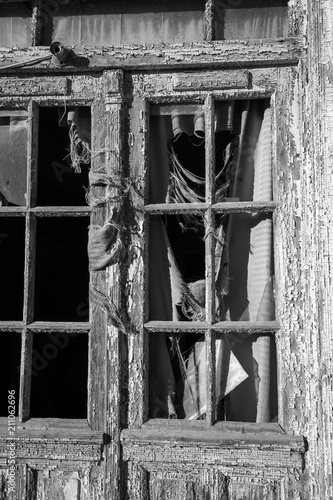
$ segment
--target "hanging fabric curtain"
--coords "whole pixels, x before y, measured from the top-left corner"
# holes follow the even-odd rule
[[[229,294],[230,320],[267,321],[275,319],[275,313],[273,291],[273,277],[272,222],[271,217],[255,215],[245,216],[233,213],[229,220],[227,232],[227,241],[230,259],[229,272],[231,277]],[[235,111],[235,122],[239,132],[239,146],[235,150],[233,161],[234,181],[232,188],[232,196],[242,201],[268,201],[272,199],[271,142],[271,113],[268,100],[236,102]],[[238,337],[234,345],[234,353],[248,373],[250,377],[229,395],[229,411],[235,420],[244,420],[262,422],[267,422],[276,416],[276,389],[274,375],[276,369],[274,337],[266,336],[257,336],[253,342],[246,341]]]
[[[217,229],[216,257],[216,290],[217,320],[248,321],[265,321],[274,319],[272,244],[272,219],[260,215],[234,214],[221,220]],[[272,195],[271,175],[270,126],[269,100],[239,101],[222,105],[216,118],[216,185],[217,201],[229,200],[252,201],[270,200]],[[255,336],[243,338],[231,334],[216,341],[216,381],[218,401],[227,395],[228,417],[233,420],[267,422],[276,416],[274,381],[275,363],[273,338],[266,336]],[[180,202],[204,200],[204,166],[199,166],[205,146],[203,134],[185,134],[170,116],[152,117],[151,128],[153,136],[151,141],[150,202],[159,203],[166,200]],[[151,414],[163,415],[163,409],[170,408],[170,402],[177,401],[171,410],[172,415],[181,415],[188,419],[201,418],[206,410],[206,377],[205,344],[198,338],[186,353],[181,353],[180,370],[183,376],[183,384],[181,390],[171,367],[175,364],[167,353],[168,347],[179,353],[164,334],[154,334],[150,340],[150,402]],[[168,227],[160,217],[151,217],[150,228],[149,272],[150,280],[150,320],[178,320],[185,314],[187,319],[204,320],[205,278],[187,284],[176,261],[169,239]],[[171,153],[166,140],[176,131],[175,137],[171,141]],[[188,152],[191,147],[195,150],[190,158]],[[184,129],[189,117],[183,117]],[[160,370],[162,355],[164,371]]]
[[[14,47],[25,48],[30,46],[31,42],[31,8],[28,2],[18,2],[1,2],[0,9],[0,46],[5,47]]]
[[[216,31],[216,39],[233,40],[248,40],[270,38],[280,38],[288,36],[288,8],[286,0],[250,0],[245,3],[241,0],[223,2],[216,0],[215,5]]]
[[[104,0],[94,3],[78,3],[70,2],[58,5],[52,18],[50,17],[44,28],[43,40],[45,44],[50,43],[54,40],[61,40],[64,44],[73,45],[99,45],[144,44],[200,41],[204,39],[204,2],[200,0],[189,1],[170,0],[166,2],[147,1],[143,2],[138,2],[134,0]]]

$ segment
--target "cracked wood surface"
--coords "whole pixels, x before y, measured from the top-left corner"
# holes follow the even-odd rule
[[[90,72],[98,77],[105,68],[121,68],[132,71],[147,71],[141,78],[151,103],[168,97],[172,103],[177,95],[191,92],[185,71],[203,68],[211,78],[205,86],[216,91],[217,68],[240,68],[234,80],[237,89],[234,93],[226,86],[223,96],[255,95],[257,91],[271,95],[276,124],[274,128],[276,195],[279,207],[266,207],[275,211],[276,243],[278,285],[279,323],[275,325],[279,355],[280,421],[288,437],[253,438],[253,428],[249,440],[232,431],[243,427],[239,423],[205,436],[203,445],[199,444],[202,425],[197,425],[190,435],[180,422],[146,422],[155,429],[140,428],[146,417],[142,400],[146,373],[143,369],[147,350],[142,331],[140,296],[142,292],[136,283],[145,262],[135,267],[136,248],[142,245],[141,234],[145,218],[138,214],[136,236],[126,234],[131,264],[117,274],[109,273],[108,294],[117,279],[125,280],[129,299],[129,315],[140,331],[129,335],[127,352],[120,348],[116,332],[109,325],[107,336],[97,349],[105,351],[108,365],[107,398],[104,403],[105,420],[92,414],[95,425],[112,436],[112,443],[107,444],[109,457],[106,466],[95,465],[102,442],[89,443],[94,434],[81,447],[80,438],[81,429],[67,431],[61,430],[41,447],[31,438],[31,455],[18,464],[18,491],[23,499],[69,498],[96,500],[119,497],[121,454],[119,442],[120,424],[130,428],[123,433],[123,457],[130,459],[123,466],[124,499],[178,499],[180,490],[185,500],[196,498],[240,500],[244,498],[267,499],[314,500],[333,496],[331,465],[333,460],[332,427],[333,361],[332,330],[333,186],[332,166],[333,106],[332,36],[333,28],[333,8],[329,0],[311,1],[292,0],[289,9],[291,32],[299,35],[299,26],[304,22],[300,39],[274,43],[199,42],[187,46],[139,47],[73,48],[83,59],[72,67],[57,69],[48,60],[23,68],[7,67],[49,55],[48,48],[0,49],[0,75],[6,75],[6,89],[0,94],[2,107],[26,107],[29,94],[51,105],[61,105],[66,98],[73,103],[91,102],[95,92],[84,74]],[[147,106],[138,97],[129,112],[136,116],[137,131],[130,156],[132,171],[141,190],[146,166],[139,160],[145,139]],[[6,489],[5,449],[1,458],[0,492]],[[109,108],[113,119],[120,119],[118,103]],[[19,445],[20,453],[30,454],[24,437]],[[47,75],[59,77],[60,87],[56,89]],[[171,76],[163,78],[153,72],[159,69],[167,70]],[[20,332],[26,326],[16,321],[10,329]],[[95,331],[96,338],[106,328],[104,319]],[[96,123],[96,131],[103,121],[103,103]],[[139,195],[134,200],[142,215],[144,208]],[[251,71],[252,79],[244,81],[244,68]],[[118,98],[112,90],[100,99]],[[94,379],[98,385],[102,370],[95,370]],[[172,77],[171,70],[181,70],[181,77]],[[194,91],[200,97],[203,87],[198,84]],[[149,324],[145,326],[153,331],[162,325]],[[38,331],[44,325],[32,324],[30,329]],[[83,331],[86,327],[78,323],[74,330]],[[145,210],[158,212],[158,207],[148,206]],[[30,435],[42,435],[38,426]],[[204,444],[213,440],[213,452]],[[214,465],[214,470],[203,466],[205,461]],[[3,324],[0,330],[9,331],[11,325]],[[64,331],[71,331],[71,325],[63,325]],[[260,428],[261,437],[267,431]],[[181,427],[176,433],[173,425]],[[132,409],[127,415],[128,403]],[[304,442],[295,436],[304,436]]]

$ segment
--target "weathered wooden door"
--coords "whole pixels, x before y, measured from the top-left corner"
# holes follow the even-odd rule
[[[284,84],[276,95],[277,73],[269,69],[251,73],[238,70],[137,73],[125,74],[125,116],[124,177],[131,181],[124,219],[128,255],[123,264],[122,282],[125,286],[124,303],[129,323],[123,384],[127,397],[121,441],[127,481],[122,498],[161,500],[192,499],[196,500],[282,498],[290,480],[302,466],[303,439],[286,435],[278,422],[277,397],[275,335],[279,328],[270,288],[273,278],[262,276],[262,268],[272,269],[273,250],[264,239],[273,237],[280,202],[274,175],[280,166],[275,154],[277,142],[281,141],[274,122],[276,114],[275,102],[286,90],[293,75],[283,69],[278,77]],[[241,292],[242,272],[248,281],[254,280],[263,291],[257,306],[253,306],[255,293],[248,288],[244,305]],[[267,174],[270,187],[258,188],[258,179]],[[246,237],[242,232],[248,223],[251,227]],[[247,131],[242,124],[246,118],[250,120]],[[252,235],[252,227],[262,236]]]

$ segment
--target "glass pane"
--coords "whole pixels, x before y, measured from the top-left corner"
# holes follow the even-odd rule
[[[20,112],[0,111],[0,147],[1,151],[0,160],[0,205],[12,205],[25,206],[27,201],[26,199],[27,181],[27,130],[28,118],[26,113]]]
[[[2,360],[0,366],[0,375],[2,383],[0,410],[0,416],[5,416],[6,418],[9,414],[8,407],[8,391],[15,391],[15,415],[18,416],[19,398],[20,363],[21,349],[21,335],[13,332],[7,333],[0,332],[0,352],[3,353]],[[7,425],[11,425],[9,421]]]
[[[215,36],[217,40],[232,40],[237,39],[242,40],[280,38],[288,36],[288,9],[286,0],[247,0],[245,3],[244,0],[215,0]]]
[[[31,8],[28,2],[14,2],[10,3],[1,3],[0,8],[0,46],[9,47],[18,47],[23,48],[31,45]]]
[[[24,279],[24,258],[25,236],[25,219],[20,217],[14,217],[8,218],[0,217],[0,280],[1,284],[0,291],[0,321],[13,320],[23,320],[23,301]]]
[[[216,102],[215,113],[215,201],[272,201],[271,114],[269,99]],[[150,121],[150,158],[149,203],[199,203],[205,201],[205,126],[202,106],[153,106]]]
[[[90,166],[90,147],[91,125],[90,108],[86,107],[79,108],[41,108],[39,120],[38,176],[37,205],[42,206],[82,206],[86,205],[85,190],[88,186],[88,173]]]
[[[139,2],[132,0],[116,0],[110,1],[103,0],[93,4],[87,2],[83,4],[75,3],[58,4],[53,16],[48,18],[48,23],[44,26],[43,43],[48,46],[53,40],[61,40],[62,43],[72,45],[98,45],[105,44],[109,45],[130,44],[141,44],[201,41],[204,37],[204,0],[187,1],[189,0],[158,2],[151,0],[147,0],[143,2]]]
[[[278,416],[277,393],[277,364],[275,339],[273,335],[261,335],[235,334],[229,334],[218,335],[216,342],[216,379],[217,419],[221,420],[251,422],[266,423],[270,422]]]
[[[35,320],[54,321],[81,321],[88,320],[87,304],[89,279],[87,249],[89,218],[71,218],[60,217],[56,218],[42,218],[37,221],[36,268],[35,303]]]
[[[216,302],[216,321],[252,321],[256,322],[271,321],[275,319],[274,282],[273,237],[272,218],[270,214],[258,213],[251,214],[235,214],[225,217],[217,218],[217,229],[215,233],[215,280]]]
[[[31,406],[30,417],[87,418],[87,390],[88,368],[88,335],[74,332],[70,333],[61,332],[34,334],[32,361],[31,396]]]

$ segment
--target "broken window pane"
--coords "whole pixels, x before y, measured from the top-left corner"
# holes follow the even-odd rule
[[[197,419],[204,420],[206,411],[203,407],[206,401],[206,372],[198,374],[198,366],[206,366],[204,336],[199,334],[181,334],[168,337],[162,333],[152,333],[149,340],[150,352],[149,381],[149,418],[174,418],[192,420]],[[203,348],[198,353],[198,346]]]
[[[233,214],[226,216],[216,215],[216,228],[214,232],[215,278],[215,321],[250,321],[254,322],[273,321],[275,317],[272,215],[263,213],[250,213],[248,214]],[[181,215],[164,217],[154,216],[150,217],[149,270],[149,319],[169,321],[205,321],[205,299],[206,291],[205,268],[205,242],[202,218],[194,215]],[[183,230],[184,224],[192,224],[191,229]]]
[[[89,276],[88,267],[87,246],[89,218],[85,217],[69,218],[64,217],[50,218],[38,218],[37,225],[36,265],[35,302],[35,319],[49,321],[88,321],[87,303]]]
[[[15,2],[7,3],[2,2],[0,6],[0,46],[9,47],[18,47],[22,48],[27,47],[31,44],[31,8],[29,2]]]
[[[23,316],[23,301],[24,279],[24,259],[25,237],[25,220],[21,217],[0,217],[0,278],[1,282],[0,293],[0,300],[1,304],[0,313],[0,321],[13,320],[22,320]]]
[[[223,212],[223,202],[272,201],[271,119],[269,99],[216,102],[214,115],[215,133],[210,144],[206,141],[204,112],[201,105],[153,106],[150,121],[150,139],[149,203],[158,203],[163,215],[150,215],[149,223],[149,320],[199,322],[206,321],[206,307],[212,314],[212,324],[225,321],[240,321],[263,322],[275,320],[272,216],[263,210],[242,212],[242,205],[234,205],[235,213]],[[162,333],[150,333],[150,416],[193,419],[204,419],[207,409],[207,376],[206,345],[204,335],[181,333],[168,336]],[[216,340],[216,382],[217,404],[249,378],[246,362],[251,365],[252,355],[242,363],[223,337]],[[211,204],[211,218],[206,217],[206,171],[215,173],[213,184],[215,204]],[[259,409],[255,416],[238,413],[236,418],[247,421],[269,421],[271,413],[262,416]],[[206,164],[206,150],[214,145],[215,158],[210,165]],[[207,286],[211,292],[213,304],[206,304]],[[178,203],[173,216],[168,214],[172,203]],[[213,276],[209,282],[207,276]]]
[[[198,105],[152,106],[150,120],[150,162],[149,185],[149,203],[178,202],[203,202],[205,195],[205,156],[204,123],[202,119],[202,106]]]
[[[63,44],[76,45],[97,45],[142,44],[201,41],[204,37],[204,16],[205,2],[201,0],[189,1],[188,0],[159,2],[148,0],[142,2],[123,0],[114,0],[110,1],[102,0],[100,2],[92,4],[88,2],[84,3],[69,2],[57,4],[54,15],[49,17],[43,33],[43,44],[48,45],[55,40],[61,40]]]
[[[192,289],[196,284],[205,281],[205,247],[202,218],[193,216],[194,221],[198,224],[196,231],[181,231],[182,217],[168,216],[163,219],[158,216],[151,216],[150,221],[149,270],[149,285],[150,295],[149,316],[150,320],[177,321],[181,319],[188,320],[204,320],[205,314],[204,304],[202,305],[201,298],[194,300]],[[187,223],[186,215],[184,222]]]
[[[215,28],[215,38],[218,40],[244,40],[288,37],[288,8],[286,0],[249,0],[245,2],[242,0],[214,0]]]
[[[8,391],[15,390],[15,415],[18,416],[19,398],[20,363],[21,351],[21,334],[14,332],[7,333],[1,332],[0,335],[0,352],[3,353],[2,360],[0,366],[0,374],[1,380],[5,382],[2,387],[0,407],[0,416],[4,416],[8,417]],[[10,425],[10,420],[7,424]]]
[[[217,419],[221,420],[265,423],[273,420],[278,416],[277,393],[277,365],[276,348],[274,335],[255,335],[228,333],[217,336],[216,345],[216,385]]]
[[[35,333],[33,343],[31,389],[31,405],[30,416],[44,418],[48,417],[67,418],[87,418],[87,390],[88,368],[88,334],[73,332],[69,333],[63,332],[55,332],[53,333]]]
[[[37,205],[42,206],[86,206],[85,190],[88,186],[88,173],[90,166],[90,148],[91,126],[90,108],[86,107],[76,108],[52,108],[46,107],[40,109],[39,128],[38,171]]]
[[[1,150],[0,165],[0,205],[13,206],[11,205],[25,206],[27,202],[26,198],[27,184],[27,135],[28,119],[27,114],[23,111],[0,111],[0,146]]]
[[[232,214],[226,217],[217,218],[217,228],[215,232],[215,283],[216,321],[254,321],[259,322],[275,320],[274,283],[273,238],[272,218],[270,214],[260,213],[250,214]]]
[[[216,102],[215,121],[215,168],[215,181],[214,185],[215,202],[232,201],[272,201],[271,115],[269,99],[259,99]],[[205,201],[206,192],[205,188],[206,180],[205,149],[210,146],[205,142],[205,124],[202,106],[178,106],[153,106],[150,121],[150,132],[151,136],[150,155],[149,203],[201,203]]]

